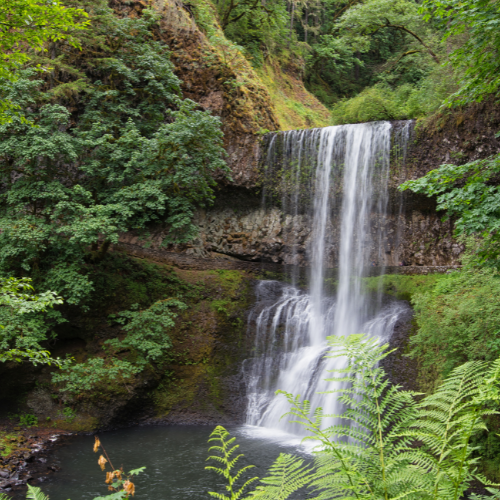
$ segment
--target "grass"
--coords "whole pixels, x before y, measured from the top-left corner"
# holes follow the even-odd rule
[[[261,79],[270,93],[272,102],[279,122],[281,130],[288,130],[306,128],[324,127],[331,124],[331,115],[327,108],[314,96],[306,90],[303,83],[298,76],[286,73],[277,65],[267,62],[258,72]]]

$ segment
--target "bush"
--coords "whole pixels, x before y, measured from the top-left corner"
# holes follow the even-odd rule
[[[436,111],[441,105],[443,101],[456,87],[454,80],[448,69],[439,67],[417,84],[411,84],[407,83],[394,87],[386,83],[379,83],[362,91],[356,96],[350,99],[342,100],[332,107],[333,124],[340,124],[357,123],[382,120],[396,120],[422,118]]]
[[[497,298],[500,294],[500,276],[490,271],[466,269],[449,274],[445,279],[439,280],[431,290],[415,296],[413,302],[416,311],[417,333],[410,339],[411,355],[421,361],[421,370],[424,386],[435,384],[432,373],[437,373],[439,378],[445,376],[456,366],[467,361],[478,360],[490,361],[500,356],[500,310],[498,306]]]

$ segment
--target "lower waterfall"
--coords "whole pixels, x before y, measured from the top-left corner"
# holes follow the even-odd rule
[[[389,338],[399,318],[408,312],[408,304],[397,301],[383,301],[381,292],[367,294],[363,289],[363,278],[373,265],[381,275],[390,258],[383,242],[387,240],[386,228],[392,125],[388,121],[363,124],[338,126],[312,130],[284,132],[281,151],[274,136],[268,147],[267,166],[276,168],[278,163],[283,183],[283,206],[293,217],[302,212],[311,218],[311,232],[307,243],[308,281],[305,287],[296,286],[297,272],[290,273],[292,284],[261,280],[257,287],[257,303],[250,315],[249,322],[255,330],[255,356],[245,364],[248,400],[246,423],[250,425],[281,430],[296,435],[304,435],[301,426],[280,418],[290,409],[284,396],[276,396],[275,391],[280,389],[309,400],[313,409],[321,406],[325,414],[338,414],[341,410],[335,396],[321,393],[332,389],[331,382],[324,382],[329,370],[342,367],[342,359],[326,359],[328,336],[364,333],[383,341]],[[338,267],[338,277],[335,295],[325,293],[325,277],[329,267]],[[399,136],[408,141],[408,121]],[[323,420],[324,427],[332,424],[332,418]],[[332,242],[331,233],[339,235],[337,242]],[[405,143],[398,149],[407,150]]]

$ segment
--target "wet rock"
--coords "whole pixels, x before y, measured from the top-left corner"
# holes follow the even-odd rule
[[[33,412],[38,418],[46,419],[48,417],[53,417],[57,409],[49,391],[40,388],[35,390],[28,395],[27,401],[27,405]]]

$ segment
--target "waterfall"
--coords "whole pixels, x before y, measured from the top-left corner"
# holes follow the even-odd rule
[[[388,216],[388,188],[392,126],[388,121],[282,133],[279,141],[274,134],[269,143],[266,161],[269,177],[268,190],[281,193],[281,207],[291,221],[287,228],[289,239],[297,235],[299,215],[308,219],[311,229],[307,244],[307,261],[310,271],[306,290],[297,286],[297,255],[292,255],[289,261],[293,269],[291,285],[273,281],[260,281],[257,287],[257,304],[250,315],[249,322],[255,329],[255,357],[246,364],[248,387],[247,425],[278,429],[298,435],[304,434],[300,426],[279,418],[290,408],[285,398],[274,394],[278,388],[310,400],[313,408],[321,406],[327,414],[335,414],[342,410],[334,396],[320,393],[331,388],[331,383],[325,382],[326,370],[342,367],[342,359],[325,359],[327,336],[363,333],[387,340],[399,318],[409,306],[399,301],[383,302],[381,293],[369,294],[363,292],[362,279],[374,265],[381,275],[392,257],[388,242]],[[338,267],[338,280],[335,294],[329,294],[325,287],[326,271],[333,266]],[[410,125],[405,123],[399,132],[398,150],[405,154]],[[332,423],[325,419],[324,426]],[[333,234],[337,235],[337,241],[333,241]]]

